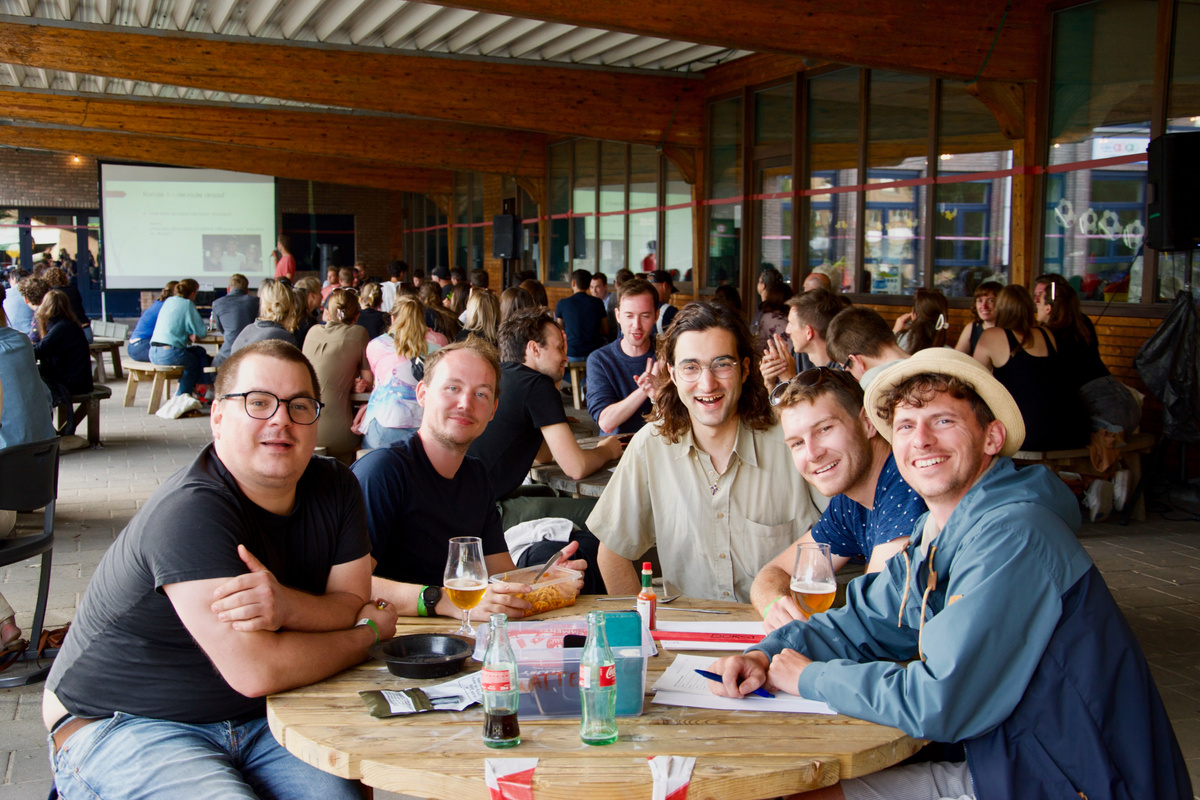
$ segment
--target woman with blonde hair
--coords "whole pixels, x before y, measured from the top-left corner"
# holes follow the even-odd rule
[[[264,279],[258,291],[259,303],[259,317],[254,323],[245,327],[235,341],[231,350],[231,355],[251,343],[268,339],[280,339],[296,345],[295,331],[297,330],[299,318],[294,291],[288,284],[273,280],[269,282]]]
[[[370,338],[366,329],[356,323],[360,312],[358,299],[352,290],[339,288],[330,293],[324,313],[325,324],[312,327],[305,340],[303,352],[315,368],[325,405],[318,419],[317,445],[326,447],[328,455],[351,464],[362,438],[352,430],[351,393],[358,391],[366,391],[374,379],[365,353]]]
[[[459,283],[452,286],[450,292],[445,298],[444,303],[452,315],[457,318],[461,316],[465,310],[469,297],[470,289],[465,283]]]
[[[440,346],[425,324],[425,307],[412,297],[398,297],[393,307],[393,322],[389,332],[369,341],[365,352],[376,382],[370,398],[355,426],[363,436],[363,446],[367,448],[385,447],[414,435],[421,424],[422,410],[416,399],[416,386],[423,375],[423,358]]]
[[[365,329],[368,333],[370,338],[375,338],[383,334],[390,327],[391,319],[389,314],[381,310],[381,306],[383,298],[379,283],[368,283],[361,288],[360,299],[361,310],[359,314],[357,324]]]
[[[484,339],[494,346],[498,346],[498,332],[500,321],[500,302],[495,295],[485,289],[473,289],[466,308],[463,328],[456,337],[456,341],[464,341],[470,334]]]

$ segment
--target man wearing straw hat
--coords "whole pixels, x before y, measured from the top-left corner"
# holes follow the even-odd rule
[[[1017,470],[1010,458],[1024,440],[1024,424],[1012,396],[971,358],[939,347],[923,351],[881,372],[868,388],[865,405],[879,434],[890,440],[901,475],[925,500],[930,512],[917,521],[907,550],[883,571],[851,582],[844,607],[781,627],[748,652],[716,663],[726,681],[714,690],[737,697],[762,686],[828,702],[838,713],[900,728],[913,737],[963,745],[956,758],[899,767],[803,795],[807,798],[1091,798],[1192,798],[1187,769],[1142,651],[1095,566],[1074,535],[1081,522],[1077,502],[1060,480],[1042,466]]]

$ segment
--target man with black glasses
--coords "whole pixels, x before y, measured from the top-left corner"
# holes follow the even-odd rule
[[[768,632],[791,621],[809,618],[788,591],[798,545],[815,542],[829,544],[835,572],[853,560],[867,562],[867,574],[882,570],[887,560],[904,549],[917,518],[927,510],[924,502],[901,477],[889,444],[869,421],[863,407],[863,391],[851,375],[839,369],[821,367],[805,371],[788,382],[779,384],[771,395],[796,472],[831,501],[815,525],[759,572],[751,591],[751,600],[764,617],[764,627]]]
[[[361,491],[349,469],[332,459],[313,457],[320,405],[318,381],[311,365],[293,345],[270,339],[239,350],[219,369],[210,424],[214,440],[190,465],[165,481],[103,556],[45,686],[43,705],[58,793],[65,798],[136,795],[195,800],[237,797],[359,798],[358,786],[312,767],[290,755],[272,736],[265,720],[265,695],[318,681],[366,659],[370,645],[394,635],[396,612],[384,603],[371,602],[370,548]]]
[[[656,378],[656,404],[646,426],[633,437],[606,490],[587,520],[587,527],[602,541],[597,561],[610,594],[635,594],[640,586],[632,562],[656,545],[664,577],[688,596],[749,602],[751,585],[758,570],[811,526],[818,516],[805,483],[789,463],[788,452],[755,361],[753,340],[743,318],[724,304],[692,303],[683,308],[659,341],[657,360],[667,366]]]

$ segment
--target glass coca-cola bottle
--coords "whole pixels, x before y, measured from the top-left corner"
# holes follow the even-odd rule
[[[485,715],[483,739],[486,746],[496,748],[513,747],[520,744],[520,733],[517,713],[519,698],[518,673],[516,659],[510,643],[507,631],[507,616],[502,613],[490,615],[488,636],[481,675],[482,699]]]
[[[588,626],[587,638],[580,662],[580,691],[582,702],[582,712],[580,733],[583,743],[591,745],[604,745],[617,742],[618,735],[615,713],[617,687],[615,661],[606,636],[604,611],[590,611],[587,618]]]

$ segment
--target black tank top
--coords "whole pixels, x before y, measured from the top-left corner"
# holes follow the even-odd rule
[[[1021,346],[1011,331],[1005,331],[1012,355],[1005,364],[994,369],[994,377],[1007,388],[1019,407],[1026,427],[1026,436],[1021,449],[1029,451],[1063,450],[1081,448],[1087,446],[1090,436],[1090,417],[1075,387],[1071,385],[1067,370],[1063,369],[1055,346],[1041,329],[1035,329],[1045,341],[1049,354],[1043,357],[1034,356]]]

